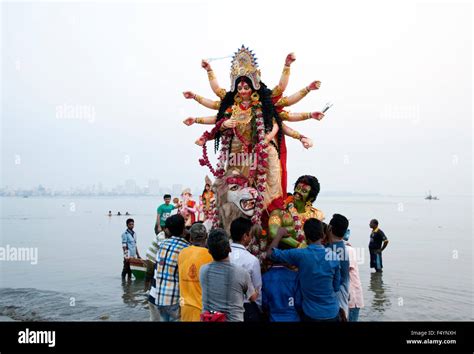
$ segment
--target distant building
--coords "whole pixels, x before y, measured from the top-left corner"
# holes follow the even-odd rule
[[[159,190],[159,196],[163,196],[165,194],[172,194],[172,192],[171,188],[167,187],[161,187]]]
[[[195,186],[193,190],[192,189],[193,195],[193,197],[197,200],[199,195],[201,195],[204,189],[204,185],[202,186]]]
[[[173,184],[172,188],[172,192],[171,194],[175,197],[176,197],[180,196],[183,189],[183,188],[182,184]]]
[[[134,179],[129,179],[125,181],[125,193],[130,195],[138,193],[137,192],[137,185]]]
[[[125,194],[125,190],[123,185],[118,185],[112,189],[112,194],[116,195],[120,195]]]
[[[160,187],[159,180],[149,180],[148,185],[148,194],[153,195],[159,195],[160,193]]]

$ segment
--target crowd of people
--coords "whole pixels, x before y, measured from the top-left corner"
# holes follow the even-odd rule
[[[186,225],[186,220],[182,213],[173,212],[181,208],[171,203],[171,195],[164,195],[164,202],[157,210],[156,238],[148,250],[146,256],[149,272],[150,287],[148,296],[151,321],[233,321],[258,322],[319,321],[323,322],[358,321],[360,309],[364,307],[363,292],[359,274],[356,252],[348,240],[350,234],[348,218],[340,214],[334,214],[328,224],[314,218],[308,219],[302,226],[308,247],[288,249],[281,240],[288,236],[286,228],[280,227],[265,253],[266,266],[262,267],[262,261],[249,252],[248,247],[252,240],[252,222],[249,218],[239,217],[232,221],[229,234],[223,229],[217,228],[211,229],[201,221],[196,220],[190,225]],[[369,223],[372,230],[369,247],[371,266],[378,271],[382,271],[381,252],[387,245],[388,241],[385,235],[378,227],[378,221],[374,219]],[[140,258],[136,244],[133,219],[127,219],[127,230],[121,235],[125,261],[121,277],[131,276],[128,261],[131,257]]]

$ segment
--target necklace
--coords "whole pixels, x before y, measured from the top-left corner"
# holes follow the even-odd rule
[[[241,108],[240,105],[234,105],[232,111],[232,116],[237,120],[237,124],[241,124],[244,125],[248,124],[251,120],[252,118],[252,114],[251,107],[244,109]]]
[[[250,102],[242,102],[241,104],[240,102],[240,107],[245,110],[248,110],[246,109],[250,108]]]
[[[293,218],[295,231],[297,232],[297,241],[302,242],[305,238],[304,232],[302,227],[304,222],[309,218],[312,216],[312,211],[311,204],[306,203],[305,207],[305,211],[301,212],[300,214],[292,202],[289,206],[288,210]]]

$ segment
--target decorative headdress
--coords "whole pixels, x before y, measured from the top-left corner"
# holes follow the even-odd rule
[[[252,51],[242,45],[242,47],[235,53],[232,59],[230,79],[231,79],[231,91],[235,91],[235,82],[238,77],[244,76],[250,79],[255,90],[258,90],[260,87],[260,71],[258,68],[257,59]]]
[[[183,189],[183,190],[181,194],[183,196],[184,194],[188,194],[192,196],[192,193],[190,188],[187,188]]]

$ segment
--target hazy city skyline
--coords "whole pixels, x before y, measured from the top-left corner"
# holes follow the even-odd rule
[[[288,124],[293,128],[312,138],[315,146],[307,151],[295,140],[288,138],[288,191],[299,174],[313,174],[320,180],[322,191],[344,191],[401,195],[423,195],[429,190],[438,195],[472,194],[472,4],[466,3],[415,1],[363,1],[359,2],[295,1],[290,7],[283,0],[271,3],[242,1],[242,6],[250,6],[257,17],[246,16],[248,25],[230,26],[227,2],[197,0],[173,3],[161,1],[152,3],[114,2],[2,3],[2,26],[1,187],[28,189],[39,185],[58,190],[101,183],[105,186],[116,186],[129,179],[142,186],[150,180],[159,180],[162,186],[180,185],[193,188],[203,185],[209,171],[198,162],[202,150],[193,143],[208,126],[185,127],[181,120],[190,116],[208,116],[214,113],[181,95],[187,89],[215,100],[200,62],[202,58],[230,56],[242,43],[249,46],[258,57],[263,79],[270,87],[277,83],[287,53],[295,52],[297,59],[293,65],[287,95],[295,92],[317,78],[322,81],[321,88],[290,109],[295,112],[320,111],[328,101],[335,103],[323,120]],[[229,58],[211,62],[222,87],[229,89]]]

